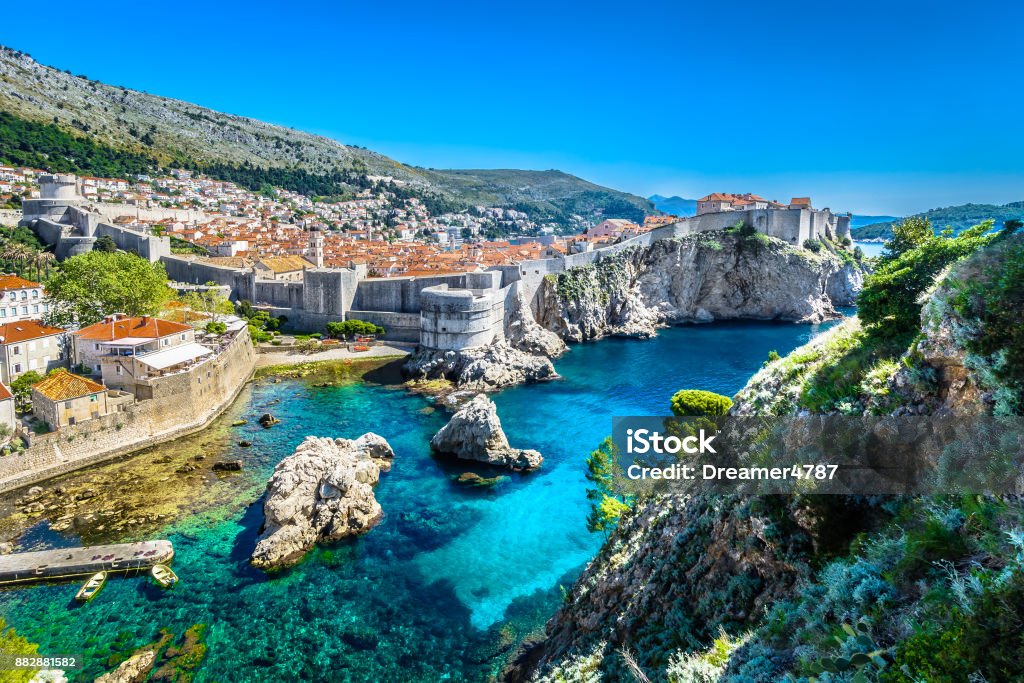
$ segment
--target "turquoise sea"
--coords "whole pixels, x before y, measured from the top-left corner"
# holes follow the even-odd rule
[[[612,415],[667,414],[670,395],[680,388],[702,388],[732,395],[761,365],[770,350],[787,353],[824,327],[761,323],[724,323],[668,329],[652,340],[612,339],[576,346],[556,364],[562,380],[509,389],[493,397],[512,445],[540,449],[546,460],[538,473],[515,475],[492,489],[465,489],[452,480],[460,473],[499,474],[473,466],[446,464],[431,458],[427,441],[447,417],[426,398],[392,387],[365,383],[319,388],[300,380],[258,381],[238,411],[251,420],[237,435],[253,442],[253,448],[229,447],[249,472],[264,480],[306,435],[356,437],[371,430],[387,438],[397,453],[392,471],[383,475],[376,493],[387,515],[380,525],[359,539],[316,550],[295,568],[270,578],[247,564],[262,518],[262,501],[253,496],[248,507],[223,515],[199,515],[172,523],[159,535],[173,540],[177,553],[174,566],[182,582],[171,591],[161,591],[142,578],[113,578],[96,600],[79,608],[72,600],[77,585],[53,584],[0,591],[0,615],[45,654],[85,654],[86,668],[70,673],[73,680],[91,680],[140,646],[158,639],[162,628],[178,639],[191,626],[204,623],[205,656],[193,648],[194,681],[486,681],[518,639],[538,630],[558,606],[562,586],[568,586],[599,546],[602,537],[586,532],[584,458],[610,430]],[[34,546],[74,545],[77,538],[38,527],[25,537]],[[270,410],[283,421],[268,431],[252,424],[254,418]]]

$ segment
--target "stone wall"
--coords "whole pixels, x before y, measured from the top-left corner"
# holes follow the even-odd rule
[[[421,293],[420,344],[427,348],[437,350],[462,350],[486,346],[504,339],[505,304],[509,289],[465,289],[451,290],[445,283],[425,290]]]
[[[254,298],[255,280],[253,273],[239,269],[215,265],[173,255],[166,255],[160,259],[164,266],[170,280],[177,282],[200,285],[204,285],[208,282],[213,282],[217,285],[229,287],[231,291],[230,298],[235,301],[245,299],[250,301]]]
[[[218,356],[194,367],[189,372],[143,383],[139,394],[151,394],[154,398],[123,406],[122,410],[47,434],[29,436],[30,444],[22,453],[0,458],[0,492],[28,485],[135,451],[202,429],[234,400],[253,371],[255,354],[247,329],[243,328]]]

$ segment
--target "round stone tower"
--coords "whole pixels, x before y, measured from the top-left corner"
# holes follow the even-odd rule
[[[79,198],[77,180],[76,176],[69,174],[42,174],[39,179],[40,185],[40,199],[63,200],[74,200]]]

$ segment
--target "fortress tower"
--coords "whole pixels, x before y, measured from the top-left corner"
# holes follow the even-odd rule
[[[325,239],[323,234],[316,225],[311,225],[308,230],[309,234],[308,256],[310,261],[312,261],[317,268],[324,268],[324,257],[325,251],[324,249]]]
[[[82,199],[78,192],[78,185],[76,176],[69,174],[42,174],[39,179],[40,183],[40,193],[41,199],[48,200],[54,200],[73,201]]]

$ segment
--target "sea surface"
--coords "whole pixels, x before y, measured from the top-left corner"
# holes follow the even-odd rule
[[[879,242],[854,241],[854,245],[861,248],[865,256],[872,257],[880,256],[884,249],[884,242]]]
[[[439,462],[431,456],[427,442],[448,416],[429,399],[398,388],[363,382],[336,387],[317,387],[302,379],[258,380],[233,413],[250,418],[236,436],[253,442],[252,448],[225,445],[261,483],[307,434],[355,438],[370,430],[385,437],[397,452],[392,471],[383,475],[376,491],[387,517],[364,537],[312,551],[298,567],[270,577],[247,563],[263,518],[258,489],[239,508],[175,520],[158,535],[174,542],[180,585],[163,592],[144,578],[113,578],[94,601],[81,607],[72,600],[77,584],[51,584],[0,591],[0,615],[21,635],[40,646],[40,654],[84,654],[85,669],[68,672],[73,680],[91,680],[163,633],[180,644],[187,628],[195,634],[168,666],[196,681],[480,681],[493,674],[518,640],[541,629],[560,601],[561,586],[568,587],[599,547],[602,536],[586,532],[585,457],[610,431],[612,415],[666,415],[671,395],[681,388],[700,388],[730,395],[740,389],[772,350],[785,354],[825,327],[776,323],[720,323],[667,329],[651,340],[612,339],[576,346],[556,364],[561,380],[505,390],[494,397],[511,445],[538,449],[546,458],[538,473],[513,475],[492,489],[466,489],[453,481],[462,472],[497,475],[480,467]],[[74,534],[50,532],[43,523],[24,539],[34,547],[76,545]],[[270,410],[283,421],[267,431],[254,424],[255,418]]]

